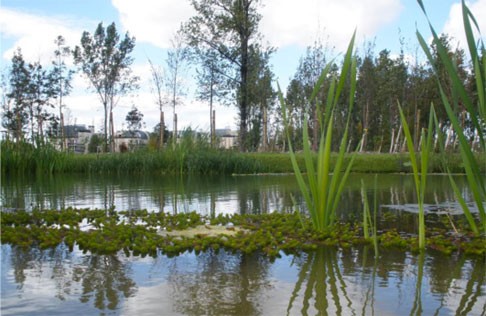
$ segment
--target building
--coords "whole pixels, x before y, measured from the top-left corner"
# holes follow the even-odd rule
[[[133,151],[140,148],[144,147],[148,144],[149,138],[149,133],[139,130],[135,130],[133,131],[126,131],[118,132],[115,137],[114,141],[115,145],[115,152],[120,152]]]
[[[224,128],[226,129],[216,129],[215,131],[216,137],[219,141],[219,146],[220,148],[231,149],[236,147],[237,145],[238,133],[237,131],[233,131],[229,128]]]
[[[94,134],[94,126],[90,126],[86,127],[86,125],[65,125],[64,128],[64,132],[65,142],[67,146],[68,151],[76,153],[88,153],[88,145],[92,135]]]

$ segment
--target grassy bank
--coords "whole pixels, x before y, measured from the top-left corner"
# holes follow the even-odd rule
[[[352,168],[352,172],[367,173],[410,173],[412,170],[409,157],[407,153],[397,154],[373,153],[365,153],[356,155]],[[258,168],[257,172],[280,173],[294,173],[288,153],[247,153],[242,156],[253,160]],[[440,154],[436,154],[429,157],[430,172],[435,173],[442,173],[446,172],[445,166],[448,166],[452,172],[459,173],[464,173],[464,166],[459,154],[451,153],[446,155]],[[482,172],[486,172],[486,156],[478,154],[477,156],[481,163]],[[296,156],[299,166],[304,167],[304,157],[299,152]],[[331,156],[331,166],[333,167],[336,161],[337,154],[333,153]],[[346,155],[345,162],[350,159],[350,155]],[[314,159],[317,159],[317,155],[314,155]]]
[[[2,143],[1,150],[1,169],[3,174],[12,174],[21,173],[28,174],[43,173],[47,174],[62,173],[116,173],[120,174],[129,173],[190,174],[243,174],[266,173],[285,173],[294,172],[288,153],[241,153],[233,151],[211,149],[205,148],[188,150],[172,149],[161,151],[140,151],[131,153],[115,154],[90,154],[82,155],[62,153],[48,147],[44,148],[34,148],[30,145],[14,146]],[[356,155],[352,171],[357,172],[382,173],[411,172],[410,160],[407,154],[389,154],[365,153]],[[448,165],[452,172],[464,172],[464,167],[459,154],[435,154],[430,157],[430,172],[445,172],[444,165]],[[477,155],[482,172],[486,172],[486,155]],[[304,162],[303,155],[297,152],[297,163],[303,167]],[[335,163],[336,156],[334,153],[331,157],[331,164]]]

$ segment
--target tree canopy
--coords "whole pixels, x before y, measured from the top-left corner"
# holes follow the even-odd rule
[[[130,56],[135,46],[135,38],[126,33],[122,40],[113,22],[105,29],[100,21],[93,35],[84,30],[81,39],[80,46],[76,46],[73,53],[75,64],[77,64],[82,72],[87,78],[103,105],[104,111],[104,128],[105,150],[108,148],[108,141],[110,141],[113,148],[113,129],[112,112],[118,101],[119,97],[137,88],[138,77],[132,75],[131,66],[134,59]],[[110,117],[110,128],[108,128],[108,120]]]

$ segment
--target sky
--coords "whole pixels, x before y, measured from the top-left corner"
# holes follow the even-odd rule
[[[182,23],[195,14],[188,0],[0,0],[0,70],[6,73],[15,50],[20,47],[25,60],[29,62],[39,61],[44,65],[50,64],[55,47],[54,40],[59,34],[65,37],[68,45],[72,47],[78,45],[83,31],[93,32],[100,21],[106,26],[114,21],[120,34],[127,32],[136,38],[136,46],[133,52],[134,61],[132,69],[140,78],[140,88],[137,92],[122,98],[114,110],[114,122],[117,130],[125,128],[125,117],[134,105],[144,114],[145,130],[152,131],[159,119],[158,108],[151,87],[149,59],[156,65],[164,66],[171,39]],[[305,53],[306,48],[319,38],[324,39],[331,50],[331,57],[335,57],[345,50],[354,30],[357,30],[357,50],[364,50],[365,42],[374,41],[376,53],[384,49],[389,49],[392,55],[398,55],[401,49],[400,38],[403,38],[405,52],[411,59],[420,54],[415,33],[418,29],[426,38],[430,38],[426,19],[415,0],[261,0],[262,5],[260,9],[262,16],[260,31],[263,37],[263,44],[277,48],[271,59],[271,65],[277,81],[284,90],[297,69],[300,59]],[[95,93],[90,89],[87,80],[78,73],[73,80],[73,92],[66,99],[67,112],[65,124],[77,124],[94,125],[97,131],[101,128],[103,119],[103,108]],[[447,33],[455,38],[455,45],[465,48],[460,0],[423,0],[432,23],[437,31]],[[185,81],[187,94],[184,98],[184,104],[176,108],[179,129],[187,127],[209,131],[209,105],[193,98],[195,87],[193,76],[194,71],[187,71]],[[237,128],[237,111],[235,106],[216,105],[216,128]],[[486,0],[467,1],[482,30],[486,30]],[[172,108],[164,107],[167,129],[172,130]]]

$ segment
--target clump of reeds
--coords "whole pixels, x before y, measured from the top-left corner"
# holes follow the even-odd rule
[[[307,119],[304,119],[303,130],[303,154],[306,174],[300,168],[292,145],[288,127],[286,129],[289,146],[290,157],[296,178],[312,221],[314,228],[320,231],[324,231],[334,224],[336,216],[336,211],[340,197],[354,160],[354,155],[346,162],[345,155],[348,137],[348,132],[356,87],[356,76],[357,62],[353,52],[355,33],[348,47],[339,77],[330,74],[332,63],[328,64],[323,70],[310,98],[310,103],[315,102],[319,117],[319,124],[321,128],[320,140],[316,164],[314,161],[309,140]],[[331,146],[333,135],[333,118],[344,87],[346,83],[350,83],[349,96],[348,116],[335,163],[331,165]],[[322,85],[325,80],[330,80],[329,90],[327,92],[326,104],[321,104],[317,96]],[[282,94],[279,90],[279,98],[283,112],[284,124],[288,126],[287,108]]]
[[[422,1],[418,0],[419,4],[428,20],[430,29],[433,37],[433,41],[440,59],[444,66],[452,84],[452,98],[447,97],[445,84],[439,78],[438,70],[435,65],[431,51],[422,35],[417,31],[417,38],[436,74],[437,84],[447,115],[459,140],[459,147],[469,187],[472,193],[474,203],[479,211],[479,228],[465,200],[452,177],[450,179],[458,200],[462,207],[468,222],[475,234],[479,235],[481,232],[486,235],[486,213],[484,201],[486,201],[486,181],[480,167],[480,160],[471,147],[466,134],[454,109],[459,108],[459,104],[464,104],[479,139],[480,148],[479,150],[482,155],[486,155],[486,141],[484,133],[484,125],[486,121],[486,48],[480,35],[476,41],[473,30],[481,34],[476,20],[464,0],[462,2],[462,12],[464,31],[466,36],[477,92],[477,102],[474,101],[472,96],[468,94],[464,83],[460,79],[458,71],[453,59],[448,53],[431,23]]]

